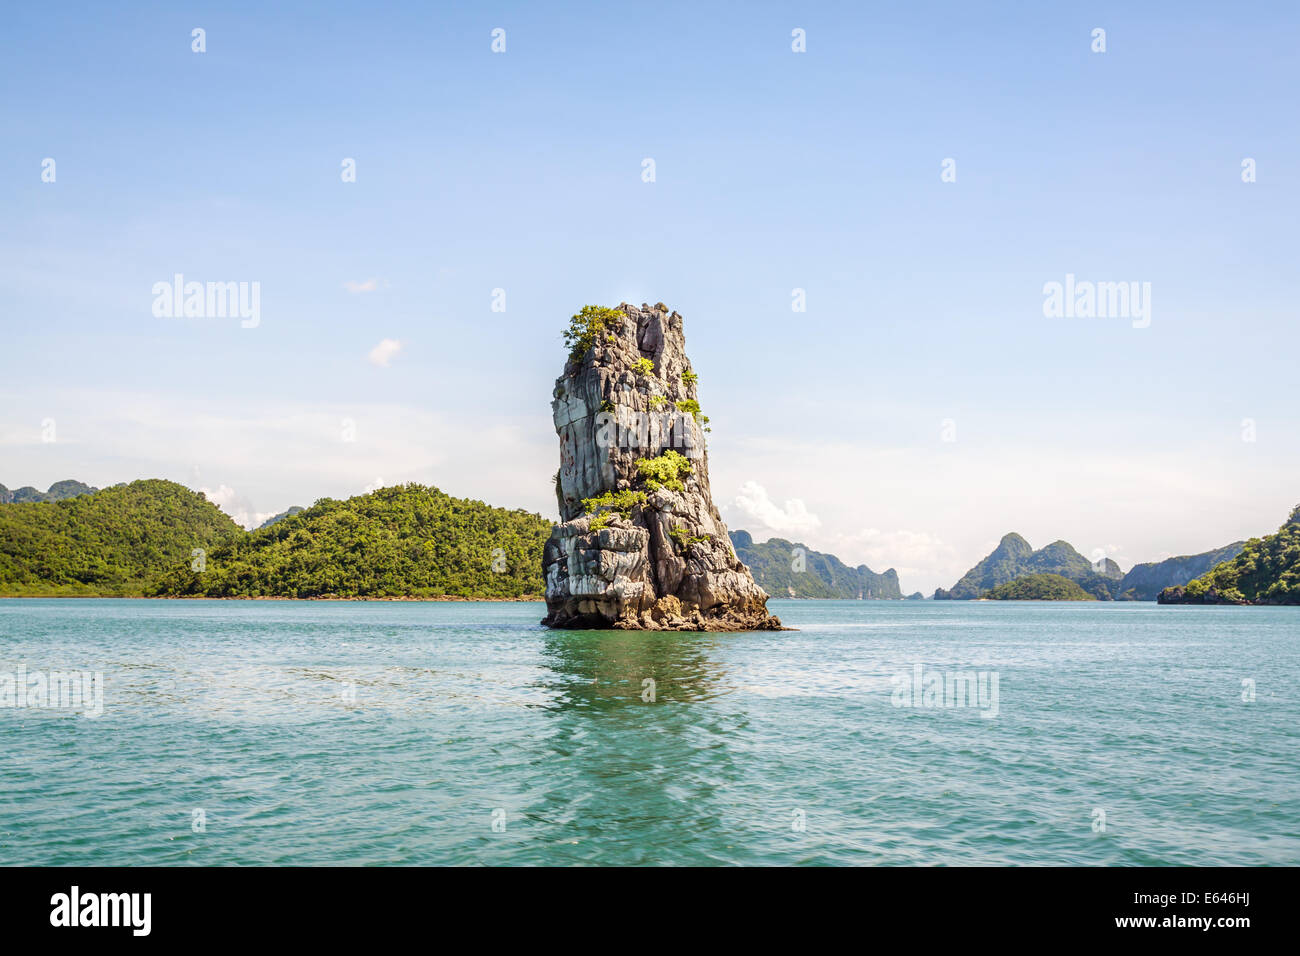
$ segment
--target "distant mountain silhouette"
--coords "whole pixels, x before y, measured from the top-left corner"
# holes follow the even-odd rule
[[[1174,557],[1161,561],[1135,565],[1125,576],[1119,586],[1118,600],[1156,600],[1161,591],[1167,588],[1186,584],[1224,562],[1234,559],[1245,548],[1245,542],[1239,541],[1221,548],[1195,555]]]
[[[11,490],[0,484],[0,504],[42,502],[51,502],[93,493],[99,490],[76,480],[67,479],[53,483],[45,493],[31,486],[26,486]]]
[[[749,532],[739,530],[728,533],[738,557],[750,570],[758,584],[774,598],[898,600],[903,598],[896,571],[892,569],[877,574],[865,565],[850,567],[835,556],[815,551],[802,544],[775,537],[763,543],[755,543]]]
[[[1118,565],[1108,557],[1096,566],[1066,542],[1059,540],[1036,551],[1020,534],[1012,532],[1003,537],[997,548],[968,572],[950,590],[938,589],[933,597],[937,600],[963,600],[980,598],[999,586],[1031,574],[1055,574],[1073,581],[1085,592],[1100,600],[1113,600],[1115,589],[1123,575]]]

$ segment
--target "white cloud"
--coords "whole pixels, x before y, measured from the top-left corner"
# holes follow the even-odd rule
[[[231,487],[222,483],[215,490],[206,486],[199,489],[207,499],[227,514],[238,524],[247,529],[254,529],[278,512],[255,512],[247,499],[239,494]]]
[[[779,534],[798,534],[810,532],[820,527],[821,522],[817,515],[810,513],[802,499],[787,499],[783,509],[771,500],[765,488],[756,482],[748,481],[742,485],[729,507],[740,516],[747,529],[757,526]]]
[[[1116,561],[1118,565],[1130,564],[1134,562],[1126,561],[1123,555],[1124,547],[1113,544],[1105,544],[1090,549],[1085,552],[1086,556],[1095,564],[1108,558]]]
[[[349,292],[353,294],[357,294],[375,291],[378,286],[378,280],[373,278],[360,282],[350,280],[344,283],[344,288]]]
[[[391,361],[403,348],[403,344],[399,340],[386,338],[378,343],[369,353],[369,361],[373,364],[380,367],[388,367]]]
[[[955,547],[930,532],[901,529],[890,531],[869,528],[853,533],[829,536],[823,547],[851,566],[865,564],[878,573],[892,567],[898,572],[902,586],[909,591],[919,589],[913,582],[919,578],[928,580],[936,576],[942,580],[950,576],[955,582],[967,569]]]

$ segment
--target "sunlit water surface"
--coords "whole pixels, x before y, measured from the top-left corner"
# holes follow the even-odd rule
[[[1299,864],[1300,860],[1300,608],[1160,608],[1151,604],[1071,604],[772,601],[771,608],[798,631],[744,634],[557,632],[540,628],[541,605],[497,603],[372,603],[83,600],[0,600],[0,672],[90,670],[105,675],[104,713],[96,719],[64,710],[0,707],[0,864]],[[997,715],[984,717],[980,707],[899,707],[893,679],[919,664],[929,671],[981,671],[998,677]]]

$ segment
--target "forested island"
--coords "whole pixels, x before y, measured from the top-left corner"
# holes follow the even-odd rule
[[[451,497],[432,487],[413,484],[387,488],[343,501],[325,498],[306,509],[291,510],[252,532],[245,531],[200,493],[166,480],[143,480],[53,502],[10,503],[0,507],[0,596],[95,596],[347,598],[540,598],[542,591],[540,557],[552,523],[536,514],[492,507],[481,502]]]
[[[1233,559],[1220,564],[1186,585],[1168,588],[1160,593],[1158,600],[1162,604],[1221,604],[1300,605],[1300,506],[1296,506],[1276,533],[1260,538],[1251,538]]]
[[[994,596],[992,592],[1003,585],[1044,575],[1056,576],[1073,582],[1085,596],[1072,598],[1056,596],[1053,600],[1155,600],[1162,589],[1187,582],[1239,554],[1246,543],[1236,542],[1202,554],[1176,557],[1135,565],[1127,574],[1110,558],[1093,563],[1065,541],[1058,541],[1036,550],[1020,535],[1013,532],[1004,536],[996,549],[971,569],[949,590],[937,589],[934,596],[936,600],[968,600]],[[1065,593],[1056,587],[1051,589],[1055,593]]]
[[[143,596],[167,570],[190,564],[193,549],[207,550],[243,532],[233,520],[199,493],[167,480],[143,480],[59,499],[0,504],[0,596]]]
[[[1046,573],[1026,575],[994,587],[983,596],[990,600],[1039,601],[1097,601],[1095,596],[1085,591],[1075,582],[1058,574]]]
[[[542,599],[541,553],[553,524],[540,515],[454,498],[431,486],[403,485],[344,500],[321,499],[309,508],[292,507],[247,532],[201,494],[171,481],[150,478],[99,490],[74,479],[57,482],[47,491],[0,486],[0,596],[64,596],[284,598]],[[1298,506],[1276,533],[1203,553],[1137,565],[1124,575],[1111,560],[1095,565],[1062,540],[1037,551],[1012,532],[949,591],[936,591],[937,599],[1050,600],[1152,600],[1165,604],[1300,604],[1300,510]],[[895,571],[875,572],[777,537],[758,544],[748,532],[729,533],[736,554],[771,595],[782,598],[897,600],[903,597]]]
[[[1028,575],[1052,574],[1068,579],[1094,599],[1109,600],[1123,575],[1118,565],[1108,558],[1096,566],[1065,541],[1056,541],[1036,551],[1020,534],[1012,532],[1004,536],[995,550],[971,569],[950,590],[938,589],[933,597],[937,600],[957,600],[983,598],[994,588]]]

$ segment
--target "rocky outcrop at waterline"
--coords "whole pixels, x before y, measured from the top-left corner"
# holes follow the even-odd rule
[[[1157,597],[1157,603],[1162,604],[1234,605],[1238,605],[1252,603],[1238,597],[1232,596],[1225,592],[1220,592],[1217,588],[1212,586],[1198,592],[1194,591],[1189,592],[1188,588],[1181,586],[1164,588]]]
[[[561,465],[554,482],[562,523],[555,527],[544,550],[543,565],[548,613],[541,623],[554,627],[732,631],[782,628],[779,620],[766,612],[767,595],[737,556],[711,495],[704,437],[708,422],[699,407],[696,376],[686,356],[682,316],[662,305],[634,307],[624,303],[614,310],[589,306],[573,318],[565,337],[571,351],[553,392],[552,412],[561,448]]]
[[[1300,505],[1297,505],[1276,533],[1259,538],[1250,538],[1235,557],[1219,564],[1206,573],[1182,586],[1166,588],[1158,596],[1158,603],[1165,605],[1180,604],[1203,605],[1279,605],[1300,606]]]

